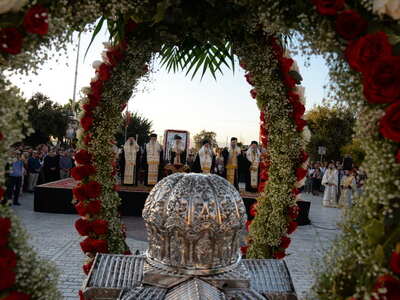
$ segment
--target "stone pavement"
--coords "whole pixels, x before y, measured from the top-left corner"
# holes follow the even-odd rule
[[[80,248],[79,243],[82,239],[75,230],[74,225],[77,215],[72,215],[41,213],[33,212],[33,194],[25,194],[21,199],[22,206],[14,207],[31,236],[30,242],[42,257],[55,263],[60,273],[60,280],[59,287],[63,294],[65,300],[78,299],[78,293],[84,278],[82,267],[84,260],[84,256]],[[312,260],[321,255],[338,233],[336,224],[340,218],[340,210],[335,208],[326,208],[321,206],[321,197],[306,195],[301,196],[305,200],[312,201],[310,216],[313,225],[302,226],[291,236],[292,242],[288,250],[289,255],[285,259],[288,265],[298,295],[303,299],[313,282],[311,267]],[[137,249],[142,251],[147,248],[146,236],[142,219],[138,217],[124,217],[123,220],[128,230],[127,242],[133,253]]]

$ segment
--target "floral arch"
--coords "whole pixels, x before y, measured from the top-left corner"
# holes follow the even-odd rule
[[[200,57],[204,50],[214,51],[214,57],[224,57],[226,48],[240,58],[241,66],[247,71],[246,80],[255,87],[250,93],[260,107],[261,135],[262,143],[268,145],[270,164],[263,167],[261,178],[266,183],[255,212],[256,216],[250,228],[248,256],[255,258],[271,257],[282,258],[290,239],[286,236],[295,230],[296,207],[295,202],[306,170],[301,166],[307,159],[302,138],[304,106],[291,60],[285,52],[282,36],[299,35],[303,43],[297,47],[305,53],[323,53],[329,65],[333,92],[338,99],[345,100],[358,112],[357,134],[362,138],[366,157],[364,166],[370,176],[364,192],[343,222],[343,234],[325,258],[325,263],[314,288],[317,297],[321,299],[393,299],[399,291],[400,279],[400,227],[398,219],[400,215],[400,151],[400,59],[398,55],[400,30],[398,21],[400,8],[382,1],[361,1],[351,0],[276,1],[270,0],[211,0],[197,1],[167,0],[71,1],[65,0],[28,2],[21,0],[14,0],[0,5],[0,61],[2,70],[13,70],[19,72],[34,71],[48,56],[48,49],[62,49],[70,39],[72,30],[80,31],[100,17],[107,20],[113,43],[107,45],[101,62],[95,63],[96,76],[84,91],[86,95],[82,101],[84,113],[81,117],[80,150],[76,157],[79,166],[74,170],[74,177],[82,181],[74,191],[77,211],[82,216],[75,224],[80,234],[87,237],[80,245],[89,258],[83,270],[87,271],[96,252],[128,253],[123,228],[117,210],[119,199],[114,189],[112,149],[111,140],[116,129],[121,110],[128,100],[139,78],[148,72],[148,66],[153,54],[174,48],[181,59],[176,61],[176,68],[195,51],[201,50],[197,63],[216,71],[219,65],[206,56]],[[1,83],[2,96],[1,101],[2,123],[0,141],[3,159],[7,147],[18,138],[16,134],[6,134],[12,123],[3,122],[3,117],[19,111],[23,114],[23,107],[5,110],[5,96],[9,91],[10,84],[3,77]],[[29,292],[21,279],[4,288],[5,292]],[[23,270],[19,262],[23,259],[17,255],[18,261],[9,268],[18,275]],[[0,207],[2,220],[10,219],[11,212],[6,208]],[[18,254],[17,244],[5,242],[3,246]],[[15,235],[13,221],[7,234]],[[229,48],[223,46],[227,42],[231,43]],[[31,294],[34,299],[41,298]]]

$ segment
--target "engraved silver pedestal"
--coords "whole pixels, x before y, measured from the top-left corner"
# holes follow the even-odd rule
[[[202,299],[215,300],[219,299],[252,300],[264,299],[275,300],[296,300],[297,298],[285,261],[279,260],[259,260],[243,259],[234,270],[216,275],[196,276],[183,277],[178,274],[164,273],[161,269],[156,279],[165,287],[154,286],[143,283],[143,279],[147,271],[157,274],[155,269],[146,262],[146,257],[142,255],[132,256],[120,255],[98,254],[95,260],[91,271],[82,289],[86,299],[99,300],[156,300],[160,299],[179,300],[198,300]]]
[[[274,300],[292,300],[297,299],[285,262],[276,260],[241,260],[240,242],[247,218],[243,201],[238,192],[229,182],[217,175],[187,174],[173,174],[160,181],[151,191],[146,201],[143,213],[149,240],[149,247],[145,255],[130,256],[98,254],[83,288],[85,299],[114,300],[156,300],[160,299],[177,300],[216,300],[220,299],[251,300],[265,299]]]

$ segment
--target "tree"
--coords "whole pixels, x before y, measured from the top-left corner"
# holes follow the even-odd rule
[[[136,135],[138,135],[138,142],[141,146],[149,141],[149,135],[153,133],[152,126],[152,121],[144,117],[136,112],[132,113],[128,112],[122,115],[122,119],[123,121],[116,135],[117,144],[121,146],[125,143],[125,128],[126,130],[126,136],[127,138],[132,136],[136,138]]]
[[[76,117],[77,116],[81,113],[82,110],[80,105],[79,101],[73,101],[73,99],[69,99],[67,103],[65,104],[64,104],[63,108],[67,111],[68,111]]]
[[[341,148],[352,142],[353,129],[355,118],[354,113],[349,108],[336,106],[330,108],[327,104],[322,106],[317,106],[308,112],[307,112],[305,117],[308,122],[309,128],[312,134],[310,142],[307,146],[307,150],[310,155],[311,160],[319,160],[318,147],[322,146],[326,147],[326,155],[324,156],[326,160],[339,160],[341,156]]]
[[[201,147],[204,140],[208,140],[209,141],[211,146],[214,147],[218,146],[217,145],[216,137],[216,133],[212,131],[210,131],[202,130],[202,131],[195,135],[193,137],[195,144],[196,151],[197,149],[198,151]]]
[[[48,97],[41,93],[35,93],[28,101],[29,110],[28,111],[29,121],[34,131],[34,132],[23,141],[28,145],[35,146],[42,143],[46,143],[50,140],[50,136],[54,136],[60,140],[65,136],[68,122],[68,110],[65,109],[60,105],[54,102]]]
[[[346,145],[341,148],[341,153],[344,157],[345,154],[350,154],[352,158],[355,165],[360,166],[364,159],[365,155],[365,153],[362,148],[361,145],[360,141],[357,139],[353,139],[351,143]]]

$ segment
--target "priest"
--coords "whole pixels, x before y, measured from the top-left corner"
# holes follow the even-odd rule
[[[139,162],[140,154],[138,154],[140,148],[136,141],[134,137],[129,137],[124,146],[122,155],[123,163],[122,162],[123,170],[123,185],[133,185],[137,183],[137,171],[139,166]]]
[[[215,166],[215,156],[210,144],[208,140],[204,140],[206,141],[203,141],[203,145],[200,149],[196,156],[192,169],[193,172],[198,173],[208,174],[213,173]]]
[[[328,168],[325,172],[322,179],[322,183],[325,187],[323,199],[323,206],[330,207],[337,207],[336,196],[337,198],[338,178],[337,171],[333,163],[329,163]]]
[[[182,137],[176,134],[174,137],[174,141],[172,146],[170,150],[170,163],[174,165],[184,165],[186,162],[186,148],[183,142],[182,141]]]
[[[236,136],[231,138],[231,143],[229,147],[224,149],[222,154],[224,158],[225,170],[226,170],[225,174],[225,178],[232,184],[236,186],[238,189],[238,157],[241,153],[241,149],[240,148],[237,144],[237,140]]]
[[[259,175],[259,170],[260,158],[261,154],[258,148],[258,144],[256,141],[252,141],[251,144],[246,153],[246,157],[247,159],[250,163],[249,170],[249,174],[248,178],[249,178],[248,190],[256,192],[258,187]]]
[[[160,168],[162,164],[162,158],[163,152],[162,147],[157,140],[157,134],[151,134],[149,143],[146,144],[145,148],[145,152],[143,156],[143,165],[145,169],[145,185],[154,185],[158,182],[160,174]]]

